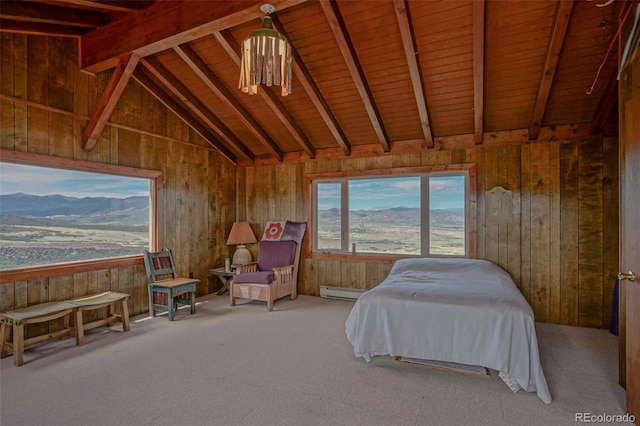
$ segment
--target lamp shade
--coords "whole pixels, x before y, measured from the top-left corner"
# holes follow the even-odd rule
[[[258,86],[262,84],[268,86],[281,86],[281,95],[286,96],[291,93],[292,67],[292,53],[290,44],[284,36],[273,29],[272,21],[269,16],[264,16],[262,28],[254,31],[242,42],[241,68],[239,86],[242,92],[252,95],[257,93]],[[275,9],[272,5],[263,4],[260,9],[267,14],[272,13]]]
[[[256,243],[257,241],[255,235],[248,222],[235,222],[232,227],[227,241],[227,245],[239,244]]]

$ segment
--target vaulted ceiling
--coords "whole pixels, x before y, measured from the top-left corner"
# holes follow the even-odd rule
[[[312,159],[322,157],[345,158],[360,150],[380,154],[403,146],[418,150],[475,146],[507,134],[534,142],[544,129],[566,126],[575,133],[600,134],[616,131],[618,28],[636,1],[608,0],[443,0],[272,0],[274,27],[288,38],[294,50],[292,94],[282,98],[277,89],[260,87],[257,96],[244,95],[238,88],[241,41],[261,23],[260,1],[175,1],[3,0],[0,4],[0,31],[78,37],[81,70],[96,73],[113,69],[110,82],[86,127],[84,149],[91,150],[125,86],[133,78],[194,129],[203,139],[234,164]]]

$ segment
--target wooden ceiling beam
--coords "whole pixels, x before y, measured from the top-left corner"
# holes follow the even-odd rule
[[[357,58],[355,50],[351,41],[345,24],[335,1],[327,0],[320,0],[320,4],[336,40],[343,57],[367,112],[379,142],[387,153],[390,149],[390,143],[378,110],[375,103],[362,68]]]
[[[432,148],[434,145],[433,136],[431,131],[425,95],[425,91],[419,64],[416,58],[417,54],[417,50],[414,38],[408,10],[406,0],[394,0],[394,8],[400,31],[403,47],[407,61],[411,78],[412,84],[420,119],[422,131],[428,148]]]
[[[121,58],[110,79],[102,95],[95,108],[83,133],[83,149],[88,152],[93,149],[108,120],[116,106],[123,92],[139,61],[140,57],[133,53],[129,53]]]
[[[543,73],[534,109],[529,128],[529,140],[535,140],[538,138],[540,131],[556,70],[569,23],[574,2],[574,0],[558,0],[554,22],[552,29],[550,42],[547,51],[547,55]]]
[[[86,33],[86,29],[79,27],[62,26],[58,25],[40,23],[6,20],[2,20],[0,23],[0,33],[11,33],[33,35],[69,37],[79,38],[82,34]]]
[[[223,103],[229,107],[249,130],[274,156],[280,160],[283,158],[283,152],[272,138],[257,121],[235,97],[219,78],[214,74],[206,64],[188,44],[183,45],[172,48],[181,58],[198,76],[220,99]]]
[[[151,72],[142,65],[133,73],[133,78],[143,87],[171,111],[204,139],[207,143],[213,147],[224,157],[234,165],[238,165],[238,160],[235,154],[230,151],[227,147],[220,143],[210,130],[187,111],[181,101],[170,95],[168,91],[162,87],[162,83],[156,80]]]
[[[43,4],[36,4],[31,2],[19,1],[3,1],[0,10],[0,19],[49,24],[61,25],[71,27],[96,28],[106,25],[110,22],[109,16],[99,13],[88,11],[77,10]]]
[[[154,57],[140,59],[145,69],[151,75],[177,99],[196,117],[217,133],[222,140],[235,150],[250,160],[255,158],[253,155],[236,135],[218,118],[182,83],[175,77]]]
[[[477,0],[473,2],[473,68],[474,90],[474,140],[475,144],[482,144],[484,131],[484,61],[485,39],[485,0]]]
[[[293,61],[292,66],[294,73],[316,109],[325,123],[336,142],[345,155],[350,155],[351,151],[351,145],[316,84],[313,80],[310,73],[295,48],[292,48],[292,57]],[[274,28],[282,34],[287,40],[291,40],[283,25],[274,13],[271,17]]]
[[[128,0],[124,1],[120,0],[111,0],[113,1],[101,0],[96,1],[94,0],[30,0],[34,2],[55,5],[65,6],[89,10],[93,10],[105,12],[126,12],[130,13],[151,5],[154,1],[138,0]]]
[[[144,57],[211,34],[217,31],[239,25],[253,19],[257,19],[264,15],[259,8],[263,0],[253,0],[217,2],[175,0],[173,1],[159,1],[141,11],[125,16],[118,20],[84,35],[80,40],[80,69],[90,72],[99,72],[113,67],[117,59],[127,52],[134,52]],[[270,0],[279,11],[308,0]]]

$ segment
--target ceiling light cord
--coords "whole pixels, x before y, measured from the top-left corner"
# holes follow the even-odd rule
[[[625,22],[630,13],[633,8],[633,3],[628,9],[623,19],[620,23],[616,32],[608,48],[604,58],[597,71],[596,75],[592,84],[590,88],[586,93],[590,96],[592,94],[597,81],[604,66],[607,60],[609,54],[618,37]]]

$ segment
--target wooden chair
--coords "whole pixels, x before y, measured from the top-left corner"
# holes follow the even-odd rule
[[[278,299],[289,295],[293,301],[297,298],[297,278],[302,239],[307,225],[303,223],[286,222],[297,226],[295,234],[287,237],[286,228],[282,239],[278,241],[268,241],[263,239],[259,244],[257,262],[236,266],[236,274],[230,282],[230,305],[235,307],[235,298],[241,298],[265,301],[269,312],[273,310],[273,302]]]
[[[174,312],[177,308],[179,304],[186,305],[190,305],[190,314],[195,314],[195,299],[196,285],[201,280],[190,278],[181,278],[177,275],[172,255],[170,249],[166,249],[158,252],[154,252],[144,251],[144,256],[145,266],[149,282],[148,286],[149,300],[149,317],[155,317],[157,311],[168,311],[169,320],[174,321]]]

